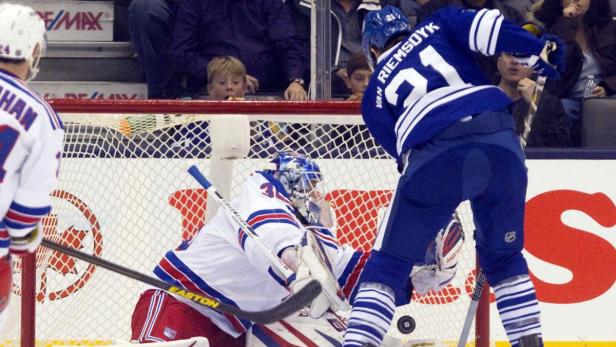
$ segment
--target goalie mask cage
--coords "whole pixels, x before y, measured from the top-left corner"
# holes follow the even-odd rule
[[[190,165],[197,164],[228,199],[239,192],[240,184],[250,172],[266,168],[276,150],[294,150],[315,159],[320,166],[324,177],[321,190],[333,207],[337,238],[342,242],[367,251],[370,247],[398,177],[395,163],[374,141],[362,122],[358,104],[342,102],[194,101],[85,101],[55,100],[52,104],[63,120],[66,134],[58,188],[53,192],[53,212],[43,219],[45,237],[149,275],[164,253],[197,232],[216,205],[208,201],[206,194],[186,171]],[[36,256],[15,257],[13,294],[8,322],[3,337],[6,346],[40,346],[63,345],[98,345],[130,340],[130,321],[133,308],[143,287],[141,283],[40,246]],[[445,289],[422,296],[415,294],[411,304],[397,309],[390,333],[407,341],[435,341],[452,347],[457,344],[469,305],[476,272],[472,215],[467,205],[463,204],[458,210],[466,237],[456,277]],[[489,345],[489,306],[483,299],[468,344]],[[410,315],[416,322],[416,329],[406,336],[397,331],[395,324],[399,315]]]

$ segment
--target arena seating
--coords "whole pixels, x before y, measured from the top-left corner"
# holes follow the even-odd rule
[[[581,132],[582,146],[587,148],[616,149],[616,99],[604,98],[591,98],[584,101],[582,111],[582,128]]]

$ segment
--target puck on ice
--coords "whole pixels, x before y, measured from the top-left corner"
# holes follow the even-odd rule
[[[416,323],[413,317],[412,317],[408,315],[403,315],[405,316],[400,317],[397,322],[397,327],[400,332],[404,334],[408,334],[412,333],[415,329],[416,327]]]

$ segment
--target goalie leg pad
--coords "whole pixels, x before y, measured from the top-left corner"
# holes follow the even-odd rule
[[[372,251],[361,275],[359,283],[378,283],[390,288],[393,292],[397,306],[405,304],[408,300],[409,295],[408,290],[408,278],[411,272],[412,267],[412,263],[408,260],[398,258],[382,251]],[[352,303],[355,298],[351,298]]]

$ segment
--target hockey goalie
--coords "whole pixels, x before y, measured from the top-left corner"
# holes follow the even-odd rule
[[[146,288],[142,293],[133,312],[131,327],[133,342],[146,343],[183,340],[199,336],[208,338],[210,346],[339,346],[346,326],[345,315],[350,307],[357,281],[369,254],[355,250],[348,245],[339,245],[333,230],[330,209],[318,187],[323,178],[317,163],[297,153],[279,152],[271,163],[271,168],[252,173],[243,184],[241,193],[229,203],[252,228],[260,239],[295,273],[294,279],[286,282],[260,250],[253,238],[244,233],[223,208],[190,240],[167,252],[156,266],[153,272],[159,279],[217,299],[225,303],[252,311],[267,309],[276,305],[291,293],[298,290],[313,278],[322,283],[323,291],[304,311],[274,324],[262,326],[229,314],[200,306],[184,299],[154,288]],[[416,267],[412,286],[409,277],[409,298],[414,284],[419,293],[442,288],[454,277],[456,265],[455,255],[465,240],[459,223],[455,219],[439,233],[435,242],[427,251],[426,264]]]

